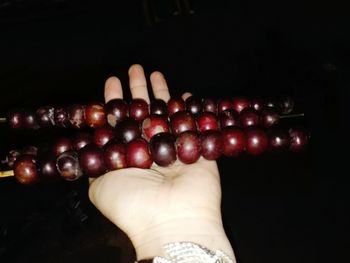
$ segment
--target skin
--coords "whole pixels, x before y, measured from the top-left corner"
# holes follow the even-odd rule
[[[128,235],[135,249],[137,260],[152,258],[156,256],[165,256],[163,248],[164,244],[177,241],[191,241],[202,245],[212,250],[221,249],[235,261],[234,252],[223,228],[221,212],[221,189],[219,171],[215,161],[210,161],[200,158],[196,163],[187,165],[177,161],[169,167],[159,167],[154,163],[150,169],[127,168],[111,172],[90,181],[89,196],[93,204],[110,220],[118,227]],[[146,78],[143,69],[140,65],[135,64],[129,68],[129,84],[131,92],[133,98],[141,98],[150,101],[148,93]],[[153,72],[150,77],[152,89],[155,98],[164,100],[166,102],[171,98],[165,78],[160,72]],[[116,77],[109,77],[105,84],[105,102],[117,98],[123,98],[123,92],[120,80]],[[186,93],[182,95],[184,100],[192,94]]]

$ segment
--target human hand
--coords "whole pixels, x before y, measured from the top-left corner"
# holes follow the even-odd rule
[[[168,167],[161,167],[154,163],[150,169],[128,168],[110,172],[92,181],[90,186],[89,193],[90,200],[106,217],[127,234],[134,246],[138,260],[160,256],[164,256],[163,245],[170,242],[181,241],[186,241],[198,243],[212,250],[220,249],[225,252],[234,260],[234,254],[223,227],[221,213],[221,190],[220,179],[217,165],[215,161],[208,161],[201,157],[197,162],[189,165],[182,163],[178,160]],[[150,103],[144,72],[140,65],[132,65],[129,70],[129,84],[131,92],[133,98],[141,98]],[[161,72],[153,72],[150,77],[154,97],[168,102],[170,95],[166,82]],[[105,82],[105,102],[117,98],[123,98],[122,87],[119,78],[111,77]],[[182,98],[186,99],[191,94],[185,93]]]

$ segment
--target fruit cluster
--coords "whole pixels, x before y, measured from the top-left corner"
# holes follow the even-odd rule
[[[180,99],[172,99],[167,103],[161,100],[154,100],[148,105],[143,99],[134,99],[128,105],[124,100],[118,99],[111,100],[105,105],[98,103],[92,103],[86,106],[79,106],[75,105],[66,110],[62,108],[43,107],[37,110],[36,115],[41,127],[53,126],[82,128],[87,126],[94,129],[87,131],[79,131],[72,138],[64,137],[55,140],[49,153],[37,158],[36,152],[32,153],[23,150],[19,151],[14,150],[9,153],[8,160],[9,166],[13,166],[15,178],[22,184],[32,184],[38,182],[40,177],[50,178],[60,176],[67,180],[76,180],[84,174],[90,177],[97,177],[107,172],[127,167],[148,168],[154,163],[160,166],[168,166],[174,163],[177,159],[186,164],[194,163],[201,157],[210,160],[216,160],[222,156],[233,157],[246,153],[252,155],[259,155],[269,150],[277,151],[282,150],[301,151],[309,142],[309,133],[304,128],[295,128],[281,129],[276,126],[281,114],[289,114],[293,109],[294,103],[290,97],[286,97],[278,101],[249,100],[242,97],[237,97],[233,99],[223,99],[216,101],[212,99],[199,99],[193,96],[184,101]],[[21,115],[20,111],[13,111],[8,116],[8,122],[12,128],[35,127],[28,124],[28,115]]]

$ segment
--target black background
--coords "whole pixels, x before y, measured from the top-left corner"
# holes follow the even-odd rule
[[[0,1],[0,112],[3,116],[13,107],[35,108],[44,104],[60,105],[97,100],[103,101],[103,86],[107,76],[118,75],[125,87],[126,99],[130,98],[127,87],[127,70],[132,63],[142,63],[147,74],[155,70],[161,70],[167,78],[172,95],[180,95],[186,90],[202,96],[223,97],[241,95],[253,96],[291,95],[296,101],[296,112],[304,112],[306,117],[295,121],[309,129],[312,135],[311,146],[303,153],[268,154],[255,158],[244,156],[233,160],[223,158],[219,160],[223,191],[223,217],[226,229],[240,263],[267,262],[317,262],[322,259],[332,262],[346,262],[340,249],[346,244],[337,242],[337,235],[345,236],[345,201],[347,183],[340,180],[337,167],[343,163],[339,148],[346,133],[343,108],[346,104],[349,66],[349,36],[345,7],[335,4],[306,1],[189,1],[193,14],[187,13],[183,1],[179,1],[183,11],[176,9],[175,1],[78,1],[80,0],[20,1]],[[87,185],[85,181],[23,187],[10,178],[0,180],[0,262],[132,262],[134,256],[132,246],[124,235],[95,210],[87,198]],[[5,124],[0,129],[1,160],[10,149],[35,141],[49,140],[56,132],[21,133],[8,130]],[[157,18],[145,11],[145,5],[153,5]],[[333,163],[331,156],[337,156],[338,160]]]

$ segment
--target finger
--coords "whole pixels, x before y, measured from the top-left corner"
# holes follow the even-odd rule
[[[105,101],[106,103],[111,100],[114,99],[121,99],[123,98],[123,94],[122,87],[120,80],[116,77],[113,76],[113,77],[108,78],[105,83],[104,95]]]
[[[188,92],[186,92],[182,95],[182,99],[185,100],[188,98],[192,96],[192,94]]]
[[[164,77],[162,73],[157,71],[155,72],[153,72],[150,77],[153,93],[155,98],[158,99],[164,100],[166,103],[170,99],[170,95],[169,91],[168,86]]]
[[[131,94],[133,98],[140,98],[145,100],[149,103],[150,101],[147,88],[147,84],[143,68],[140,65],[136,64],[131,66],[128,73],[129,73],[129,82]]]

